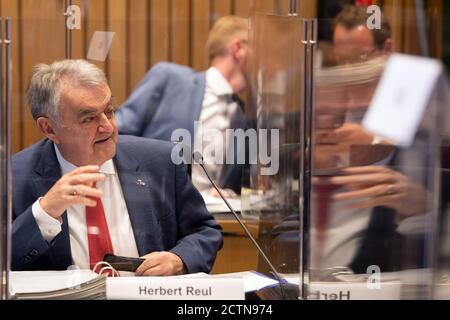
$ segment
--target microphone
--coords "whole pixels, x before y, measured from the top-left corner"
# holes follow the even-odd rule
[[[203,163],[203,156],[199,151],[195,151],[192,156],[194,161],[200,165],[211,183],[220,196],[227,206],[232,214],[253,244],[276,279],[279,282],[282,300],[286,300],[287,298],[284,287],[289,283],[282,281],[282,279],[278,272],[264,252],[258,244],[256,240],[232,207],[224,196],[220,189],[213,180],[206,169]],[[292,290],[293,295],[290,295],[289,299],[299,299],[299,289],[296,285],[293,291],[291,286],[289,286],[290,291]]]

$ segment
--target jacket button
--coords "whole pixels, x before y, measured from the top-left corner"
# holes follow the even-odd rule
[[[37,256],[39,253],[37,249],[33,249],[29,254],[32,256]]]

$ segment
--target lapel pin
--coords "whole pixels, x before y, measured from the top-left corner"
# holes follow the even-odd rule
[[[146,186],[146,183],[140,179],[139,178],[136,182],[137,185],[140,186]]]

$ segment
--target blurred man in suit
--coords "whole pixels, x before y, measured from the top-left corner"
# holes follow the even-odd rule
[[[49,65],[41,64],[36,67],[29,83],[28,94],[29,105],[33,116],[45,139],[13,156],[13,227],[12,270],[62,270],[72,265],[82,268],[92,268],[108,253],[131,257],[143,257],[146,261],[137,269],[136,275],[170,275],[197,272],[209,272],[222,242],[221,229],[207,210],[201,196],[191,183],[185,165],[176,165],[171,162],[172,143],[127,136],[118,136],[111,93],[103,72],[95,66],[83,60],[63,60]]]
[[[227,16],[219,19],[214,25],[209,34],[206,46],[209,56],[210,68],[204,72],[197,72],[187,67],[169,63],[159,63],[152,68],[129,98],[117,112],[116,117],[120,133],[170,141],[173,132],[178,129],[185,129],[189,131],[192,138],[191,142],[199,144],[199,140],[203,139],[203,150],[218,143],[227,147],[222,141],[215,140],[224,138],[226,129],[244,128],[243,106],[236,94],[242,92],[248,83],[245,74],[247,52],[248,30],[247,19],[231,16]],[[240,192],[241,172],[240,166],[216,164],[212,159],[205,158],[204,163],[220,187]],[[192,172],[193,183],[201,191],[208,190],[211,186],[206,176],[198,165],[193,165]],[[194,121],[200,121],[204,133],[210,130],[219,130],[223,134],[207,139],[194,129]]]
[[[391,37],[391,28],[389,23],[382,13],[381,17],[381,28],[369,29],[367,24],[370,16],[367,11],[367,7],[363,6],[353,6],[349,5],[344,7],[342,11],[337,16],[334,21],[333,42],[334,49],[339,63],[356,63],[366,61],[372,57],[382,54],[388,54],[392,52],[393,48],[393,41]]]

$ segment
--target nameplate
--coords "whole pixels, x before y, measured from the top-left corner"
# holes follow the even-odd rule
[[[106,285],[107,300],[206,300],[244,300],[245,296],[243,280],[238,278],[219,279],[213,278],[176,278],[154,277],[120,277],[116,278],[108,278]]]
[[[401,296],[401,283],[380,283],[379,286],[374,287],[368,286],[366,282],[358,283],[321,282],[312,282],[309,287],[308,294],[308,300],[398,300]]]

